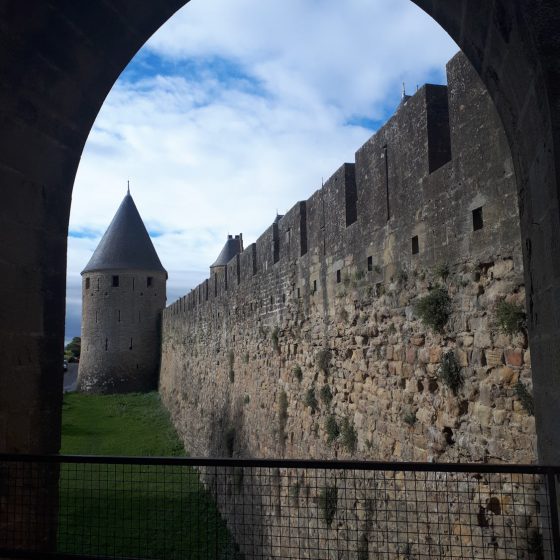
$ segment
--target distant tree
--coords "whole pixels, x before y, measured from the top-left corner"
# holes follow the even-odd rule
[[[74,337],[70,343],[65,347],[65,357],[70,360],[75,359],[80,359],[81,343],[81,337]]]

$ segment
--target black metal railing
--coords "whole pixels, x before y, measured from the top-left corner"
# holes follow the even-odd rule
[[[391,559],[414,560],[433,558],[466,559],[531,559],[560,558],[556,485],[560,467],[534,466],[315,461],[0,455],[0,557],[9,558],[277,559]]]

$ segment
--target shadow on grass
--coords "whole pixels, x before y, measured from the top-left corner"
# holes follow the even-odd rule
[[[200,481],[197,471],[189,467],[140,465],[66,464],[61,468],[58,544],[58,551],[64,553],[120,557],[186,559],[241,559],[233,540],[212,499]]]

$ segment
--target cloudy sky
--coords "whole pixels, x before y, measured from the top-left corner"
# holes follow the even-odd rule
[[[68,248],[68,278],[66,339],[79,335],[81,307],[80,274],[126,193],[126,181],[131,180],[131,191],[164,266],[169,272],[168,303],[172,302],[207,277],[208,267],[218,254],[228,233],[243,232],[246,245],[254,241],[279,213],[285,213],[296,201],[308,198],[344,161],[354,162],[354,153],[396,109],[404,80],[410,93],[423,83],[445,83],[445,64],[459,49],[439,26],[408,0],[345,0],[343,10],[339,0],[285,0],[281,2],[254,0],[192,0],[151,38],[118,79],[100,112],[85,147],[74,188]]]

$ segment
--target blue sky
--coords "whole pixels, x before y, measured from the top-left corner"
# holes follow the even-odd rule
[[[445,83],[445,64],[459,49],[440,27],[409,0],[345,0],[344,7],[336,0],[287,0],[275,3],[256,0],[192,0],[150,39],[121,75],[103,105],[85,147],[74,188],[68,249],[67,310],[66,339],[79,335],[81,307],[80,274],[126,193],[127,180],[131,181],[131,191],[169,276],[168,303],[183,295],[207,276],[208,267],[218,254],[228,233],[243,233],[246,244],[253,242],[274,218],[277,210],[282,214],[299,200],[308,198],[344,161],[354,161],[354,153],[386,120],[398,105],[403,80],[411,93],[422,83]]]

